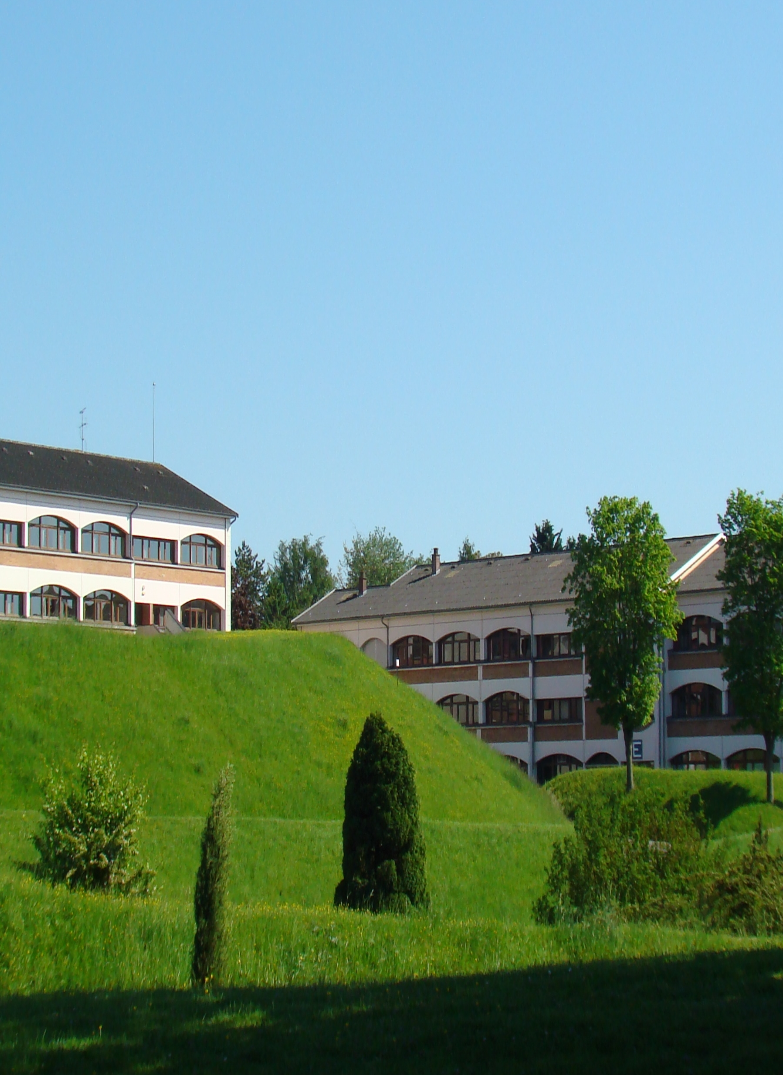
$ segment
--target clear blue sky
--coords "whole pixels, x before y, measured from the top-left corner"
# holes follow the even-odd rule
[[[0,436],[75,447],[80,408],[86,405],[88,450],[149,458],[151,451],[151,383],[157,381],[157,457],[240,512],[235,534],[268,558],[281,538],[321,534],[334,565],[352,532],[386,524],[410,548],[453,556],[466,533],[484,550],[523,551],[534,523],[547,515],[568,533],[584,527],[584,508],[610,492],[649,498],[671,534],[711,531],[732,487],[783,494],[782,348],[783,338],[783,4],[777,3],[311,3],[25,3],[0,7]]]

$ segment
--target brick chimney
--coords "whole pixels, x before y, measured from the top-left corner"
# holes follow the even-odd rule
[[[367,584],[367,580],[364,572],[361,572],[359,579],[359,596],[363,596],[366,592],[368,587]]]
[[[439,573],[441,564],[439,550],[436,546],[433,551],[432,557],[431,574],[436,575]]]

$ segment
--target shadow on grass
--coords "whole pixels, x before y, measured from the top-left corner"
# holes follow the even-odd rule
[[[765,801],[759,798],[746,786],[728,781],[717,781],[707,785],[694,794],[691,800],[700,800],[706,817],[713,829],[736,811],[744,807],[755,804],[762,808],[766,806]],[[783,804],[776,802],[775,806],[780,808]]]
[[[233,989],[207,996],[181,991],[38,995],[0,1000],[0,1067],[7,1072],[230,1072],[353,1073],[539,1072],[730,1073],[759,1066],[776,1071],[779,1060],[779,1023],[783,991],[783,948],[527,969],[511,973],[377,985]]]

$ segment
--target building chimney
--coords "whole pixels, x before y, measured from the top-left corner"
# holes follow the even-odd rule
[[[432,562],[431,571],[432,575],[436,575],[439,573],[441,564],[440,559],[439,550],[436,546],[433,551],[432,558]]]
[[[367,580],[364,572],[361,572],[359,578],[359,596],[363,596],[367,590]]]

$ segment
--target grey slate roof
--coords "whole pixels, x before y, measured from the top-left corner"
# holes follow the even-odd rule
[[[527,554],[482,559],[465,563],[443,562],[439,574],[432,576],[430,564],[416,566],[389,586],[370,587],[362,597],[355,589],[337,589],[294,619],[296,626],[425,613],[475,610],[563,601],[562,583],[570,568],[570,554],[564,553]],[[668,544],[673,554],[672,573],[683,566],[712,540],[714,534],[668,539]],[[683,591],[704,588],[700,583],[709,578],[709,572],[702,577],[700,566],[681,583]]]
[[[0,440],[0,486],[13,489],[91,497],[105,500],[199,512],[234,518],[236,513],[161,464],[5,440]]]

